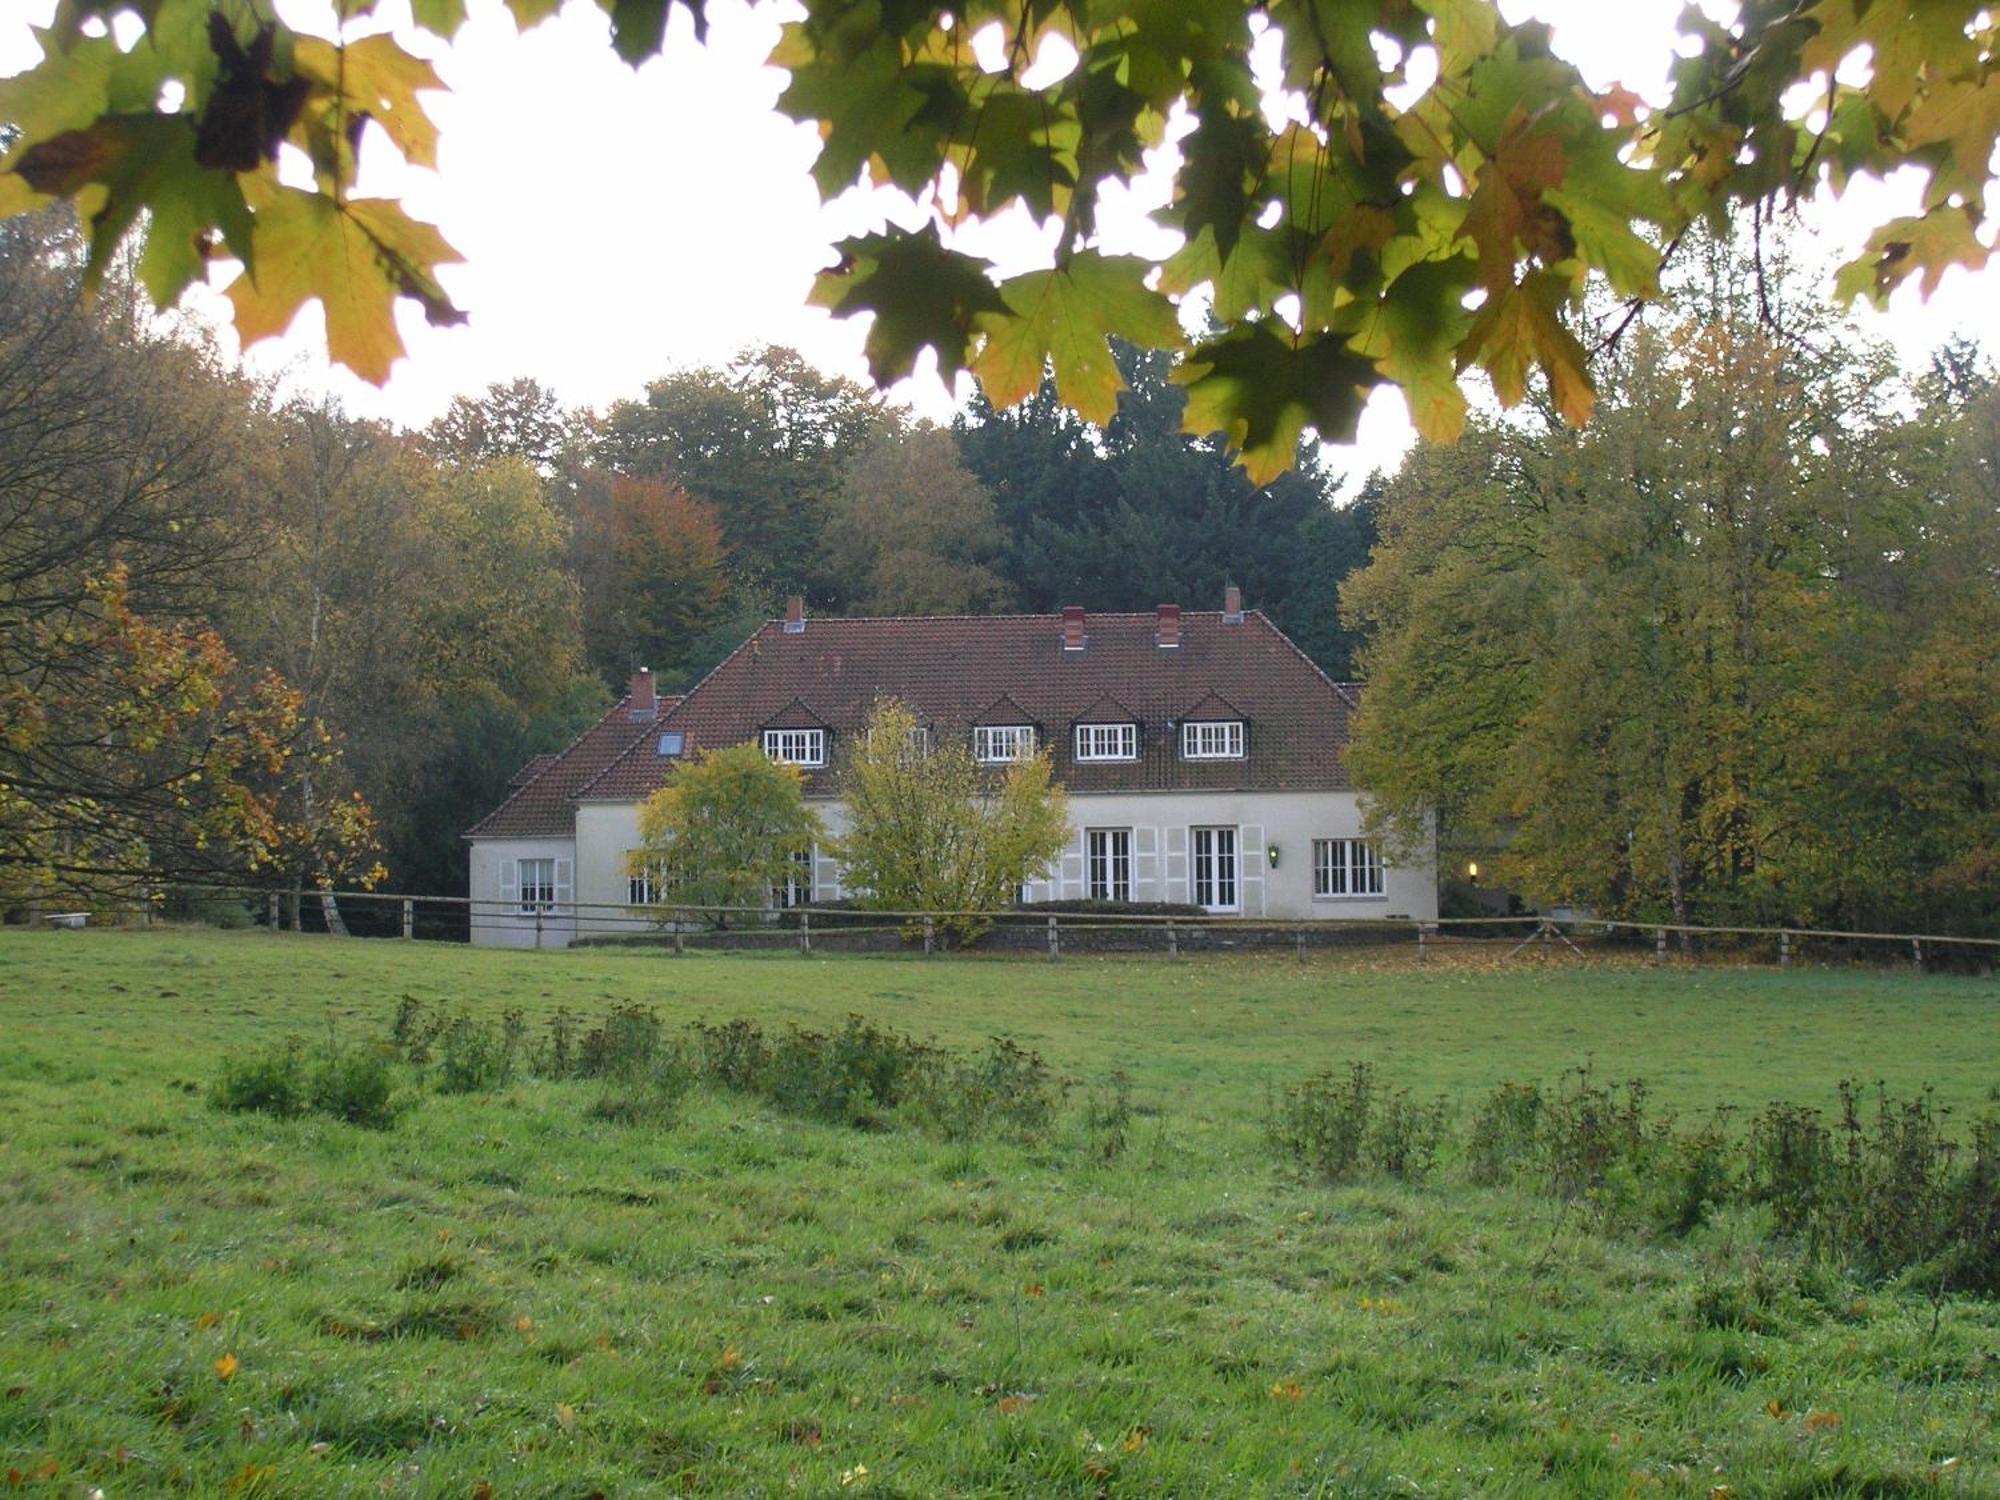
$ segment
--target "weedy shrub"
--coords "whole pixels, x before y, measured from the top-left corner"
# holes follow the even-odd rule
[[[1359,1174],[1368,1137],[1375,1087],[1375,1072],[1371,1063],[1351,1062],[1344,1074],[1328,1071],[1284,1091],[1267,1110],[1267,1133],[1276,1148],[1328,1182],[1347,1181]]]
[[[1107,1161],[1115,1160],[1126,1151],[1132,1111],[1129,1075],[1121,1069],[1112,1073],[1107,1089],[1095,1090],[1087,1097],[1084,1108],[1084,1125],[1093,1138],[1093,1154]]]
[[[545,1023],[542,1037],[533,1050],[529,1058],[531,1071],[540,1077],[562,1079],[574,1076],[577,1065],[577,1018],[565,1007],[559,1007]]]
[[[792,1027],[772,1044],[763,1090],[774,1103],[790,1112],[867,1128],[883,1124],[882,1115],[904,1101],[911,1077],[926,1062],[935,1063],[934,1048],[851,1015],[839,1032],[827,1033]]]
[[[1544,1110],[1543,1094],[1538,1084],[1509,1082],[1502,1083],[1485,1097],[1474,1116],[1466,1148],[1466,1172],[1474,1184],[1492,1186],[1511,1181],[1525,1174],[1539,1156]]]
[[[1630,1175],[1644,1172],[1651,1143],[1644,1117],[1647,1090],[1643,1079],[1630,1080],[1622,1090],[1598,1083],[1588,1063],[1564,1073],[1554,1094],[1544,1103],[1541,1132],[1548,1190],[1551,1195],[1568,1201],[1586,1197],[1604,1188],[1613,1168],[1622,1164]]]
[[[1824,1229],[1835,1169],[1830,1135],[1817,1109],[1775,1101],[1753,1120],[1747,1143],[1746,1197],[1770,1208],[1776,1233],[1786,1238],[1808,1237],[1811,1249],[1818,1249],[1817,1237]]]
[[[368,1046],[340,1047],[330,1043],[312,1062],[308,1094],[311,1109],[371,1130],[392,1128],[406,1104],[398,1094],[389,1059],[380,1048]]]
[[[1062,1088],[1041,1056],[1003,1038],[994,1038],[985,1051],[970,1058],[957,1058],[933,1047],[911,1054],[904,1093],[912,1109],[950,1139],[986,1133],[1036,1134],[1048,1126],[1061,1102]]]
[[[718,1026],[697,1022],[689,1027],[688,1042],[698,1074],[719,1086],[737,1092],[755,1092],[760,1090],[770,1062],[770,1046],[761,1027],[747,1020],[737,1019]]]
[[[1367,1148],[1368,1164],[1375,1170],[1406,1181],[1417,1182],[1428,1179],[1434,1170],[1448,1129],[1448,1105],[1442,1098],[1424,1106],[1416,1103],[1405,1089],[1383,1097],[1380,1110],[1370,1127]]]
[[[436,1067],[435,1083],[440,1092],[451,1094],[483,1092],[504,1086],[514,1078],[518,1052],[525,1034],[525,1023],[519,1011],[510,1011],[499,1024],[478,1021],[463,1011],[439,1018],[429,1037],[427,1050]]]
[[[577,1050],[576,1072],[581,1077],[629,1080],[643,1079],[656,1069],[665,1050],[665,1032],[656,1010],[631,1004],[613,1008],[601,1024],[588,1031]]]
[[[296,1036],[256,1054],[225,1058],[219,1075],[209,1092],[211,1106],[229,1112],[259,1112],[292,1119],[316,1111],[367,1128],[388,1129],[404,1111],[389,1060],[377,1047],[342,1047],[330,1033],[325,1041],[310,1049]]]
[[[1726,1126],[1728,1110],[1719,1108],[1709,1122],[1693,1132],[1679,1133],[1664,1130],[1651,1151],[1647,1180],[1651,1189],[1643,1197],[1653,1227],[1675,1236],[1686,1236],[1706,1221],[1711,1211],[1733,1199],[1737,1174],[1731,1162],[1735,1150]]]
[[[303,1042],[296,1036],[258,1053],[225,1057],[219,1075],[209,1091],[209,1102],[217,1109],[232,1112],[260,1112],[288,1119],[305,1113],[310,1098]]]

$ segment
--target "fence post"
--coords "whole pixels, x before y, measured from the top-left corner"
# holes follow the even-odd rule
[[[1912,937],[1911,942],[1914,968],[1921,972],[1924,966],[1922,943],[1920,938]]]
[[[809,912],[802,910],[800,914],[800,943],[801,953],[811,954],[811,937]]]
[[[280,931],[280,899],[277,891],[272,891],[268,898],[268,928],[273,932]]]
[[[1792,956],[1791,945],[1791,933],[1787,930],[1781,930],[1780,934],[1779,957],[1780,967],[1787,970],[1791,965]]]
[[[673,922],[674,950],[676,957],[684,955],[684,938],[685,910],[676,908]]]
[[[544,910],[540,903],[535,905],[534,922],[534,946],[538,951],[543,945]]]
[[[414,900],[406,898],[401,902],[402,918],[402,938],[410,941],[414,936]]]
[[[1418,923],[1416,936],[1417,942],[1417,960],[1420,965],[1427,961],[1426,928]]]
[[[1051,958],[1059,957],[1059,944],[1058,921],[1057,916],[1051,915],[1048,919],[1048,953]]]
[[[1178,958],[1179,951],[1176,927],[1171,918],[1166,921],[1166,935],[1167,951],[1170,958]]]
[[[1302,923],[1295,931],[1295,955],[1298,961],[1303,962],[1305,955],[1305,929]]]
[[[1657,964],[1664,964],[1667,960],[1667,931],[1665,927],[1658,927],[1656,931],[1656,945],[1655,960]]]
[[[927,914],[923,920],[923,952],[929,956],[933,951],[934,934],[933,929],[933,918]]]

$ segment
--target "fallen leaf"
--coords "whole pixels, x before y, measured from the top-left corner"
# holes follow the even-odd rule
[[[1765,1408],[1767,1414],[1774,1419],[1783,1419],[1789,1414],[1779,1400],[1772,1399]]]
[[[1807,1413],[1804,1426],[1811,1430],[1821,1430],[1836,1429],[1841,1426],[1843,1419],[1839,1413],[1828,1410],[1819,1410]]]
[[[573,1407],[565,1403],[559,1403],[555,1406],[554,1413],[555,1419],[559,1427],[566,1433],[571,1433],[575,1430],[576,1418]]]
[[[515,1325],[516,1331],[524,1335],[531,1334],[535,1326],[533,1319],[528,1316],[524,1315],[517,1318]]]
[[[1128,1454],[1138,1453],[1146,1447],[1151,1431],[1150,1426],[1140,1425],[1133,1428],[1121,1442],[1121,1449]]]
[[[1023,1289],[1025,1296],[1032,1298],[1041,1298],[1045,1296],[1045,1286],[1040,1283],[1029,1283]]]
[[[225,1381],[231,1380],[241,1364],[233,1353],[226,1353],[214,1362],[214,1368],[219,1378]]]
[[[1282,1381],[1272,1385],[1269,1394],[1272,1399],[1296,1402],[1301,1400],[1305,1393],[1302,1385],[1295,1381]]]
[[[219,1325],[222,1320],[220,1313],[210,1311],[199,1315],[195,1321],[194,1326],[197,1330],[205,1330],[213,1328]]]
[[[1002,1398],[997,1405],[997,1410],[1004,1415],[1013,1415],[1025,1410],[1036,1398],[1023,1394],[1014,1394]]]

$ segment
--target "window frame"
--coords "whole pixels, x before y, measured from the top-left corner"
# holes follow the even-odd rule
[[[1315,838],[1312,843],[1313,899],[1327,901],[1377,900],[1386,898],[1386,866],[1377,841],[1361,838]]]
[[[782,883],[774,884],[770,889],[771,906],[777,910],[792,910],[813,904],[816,846],[792,852],[789,862],[789,872]]]
[[[1191,903],[1212,914],[1240,913],[1242,909],[1242,842],[1240,828],[1233,825],[1204,825],[1189,828],[1189,897]],[[1230,899],[1226,902],[1218,900],[1224,885],[1223,867],[1227,863],[1227,887]],[[1208,900],[1202,900],[1202,886],[1208,886]],[[1227,835],[1227,850],[1222,849],[1223,835]],[[1205,853],[1200,849],[1204,841],[1210,846]],[[1204,876],[1201,869],[1205,861],[1209,872]]]
[[[1084,831],[1085,870],[1085,892],[1087,899],[1131,902],[1133,884],[1132,829],[1128,827],[1095,827]]]
[[[517,860],[517,867],[519,912],[527,916],[554,910],[558,860],[553,856],[527,856]],[[538,866],[546,869],[546,880],[531,883],[528,877],[529,868]]]
[[[1001,725],[978,725],[973,728],[973,750],[975,762],[985,765],[1006,764],[1031,758],[1037,751],[1035,726],[1031,724],[1005,724]],[[997,736],[1008,736],[1013,749],[1010,754],[993,754],[993,745]]]
[[[1073,743],[1074,759],[1080,763],[1115,762],[1130,762],[1138,759],[1138,725],[1132,721],[1092,721],[1075,724]],[[1107,734],[1113,736],[1114,749],[1107,751],[1101,748],[1101,738]]]
[[[1181,724],[1181,754],[1183,760],[1240,760],[1245,758],[1247,739],[1245,721],[1238,719],[1223,720],[1187,720]],[[1208,748],[1202,742],[1209,739],[1220,740],[1221,748]]]
[[[779,763],[796,765],[805,768],[818,768],[826,765],[827,730],[823,728],[801,728],[766,729],[762,731],[761,745],[766,756]],[[796,755],[785,753],[790,739],[795,739],[802,754]]]

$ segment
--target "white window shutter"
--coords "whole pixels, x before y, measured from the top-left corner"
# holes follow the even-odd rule
[[[558,915],[566,912],[572,897],[573,873],[573,861],[559,858],[554,861],[554,898]]]
[[[499,863],[499,873],[500,897],[504,903],[511,906],[519,904],[519,885],[518,862],[513,859],[502,859]]]

